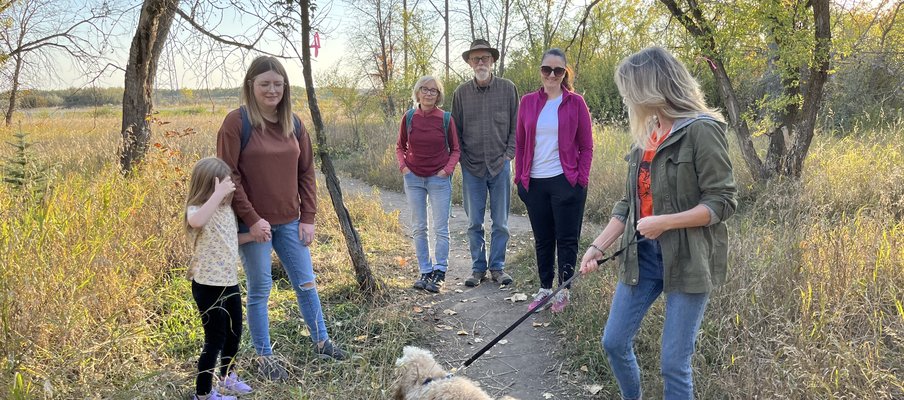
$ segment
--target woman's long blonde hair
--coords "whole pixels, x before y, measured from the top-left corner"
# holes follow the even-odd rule
[[[191,175],[188,192],[185,204],[186,209],[190,206],[199,206],[204,204],[214,192],[215,188],[214,178],[218,178],[221,181],[227,177],[231,176],[231,168],[222,160],[216,157],[207,157],[198,161],[194,166]],[[187,218],[187,214],[183,214],[183,220],[186,231],[190,234],[195,230],[188,223]],[[226,197],[226,203],[231,202],[232,194]]]
[[[708,107],[703,94],[698,83],[683,64],[668,51],[660,47],[649,47],[627,57],[619,63],[615,73],[615,81],[619,91],[628,109],[630,131],[636,145],[642,148],[649,146],[653,129],[657,123],[657,114],[674,120],[701,116],[705,116],[724,123],[724,118],[716,109]]]
[[[265,129],[264,120],[260,108],[254,95],[254,79],[259,75],[267,72],[272,71],[282,76],[284,83],[283,96],[277,106],[277,120],[282,129],[283,133],[287,136],[294,135],[294,124],[291,103],[290,83],[285,69],[280,62],[276,58],[268,56],[259,56],[253,60],[249,66],[244,78],[241,96],[241,102],[245,106],[249,116],[250,121],[253,127],[258,127]]]

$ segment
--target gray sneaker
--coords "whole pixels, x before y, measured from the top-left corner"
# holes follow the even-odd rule
[[[275,381],[288,379],[288,375],[286,369],[281,364],[277,357],[271,355],[269,356],[261,356],[258,360],[257,374],[263,379]]]
[[[486,272],[472,272],[472,276],[465,280],[465,285],[468,287],[474,287],[479,286],[481,282],[487,279]]]
[[[491,270],[491,277],[492,281],[500,283],[502,285],[509,285],[513,282],[513,278],[502,270]]]
[[[332,344],[331,340],[326,340],[323,346],[319,348],[315,343],[315,350],[318,355],[319,359],[330,360],[335,360],[339,361],[347,359],[348,357],[347,353]]]

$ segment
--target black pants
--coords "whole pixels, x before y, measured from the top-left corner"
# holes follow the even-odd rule
[[[205,285],[192,281],[192,295],[199,309],[204,331],[204,344],[198,363],[198,375],[196,379],[196,394],[203,395],[210,393],[212,388],[212,381],[218,356],[220,360],[220,376],[226,376],[232,367],[232,361],[238,350],[242,328],[242,310],[241,297],[238,285],[226,287]]]
[[[559,270],[558,279],[559,284],[572,277],[577,259],[578,244],[587,192],[585,188],[578,185],[572,186],[563,174],[549,178],[530,178],[529,190],[518,184],[518,195],[526,206],[534,236],[537,262],[541,288],[551,289],[555,273],[554,267],[557,254]]]

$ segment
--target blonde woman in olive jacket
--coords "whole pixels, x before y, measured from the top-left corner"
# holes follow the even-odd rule
[[[635,143],[629,155],[625,197],[614,206],[611,220],[586,251],[581,262],[581,273],[594,272],[605,250],[621,237],[620,247],[629,246],[620,259],[619,278],[602,340],[603,346],[624,399],[640,399],[642,395],[639,367],[634,352],[633,342],[643,317],[660,294],[665,293],[665,320],[662,336],[661,370],[664,384],[662,399],[690,399],[694,397],[691,362],[698,330],[712,289],[725,281],[729,237],[724,221],[733,214],[737,205],[736,188],[729,157],[723,117],[706,105],[698,84],[681,62],[663,48],[651,47],[627,57],[618,66],[615,77],[619,91],[628,107],[630,127]]]

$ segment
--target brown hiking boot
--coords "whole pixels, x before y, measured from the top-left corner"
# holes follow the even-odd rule
[[[486,272],[472,272],[472,276],[465,280],[465,285],[468,287],[474,287],[478,286],[483,281],[487,279]]]
[[[502,285],[509,285],[513,282],[513,278],[502,270],[491,270],[491,278],[494,282],[498,282]]]

